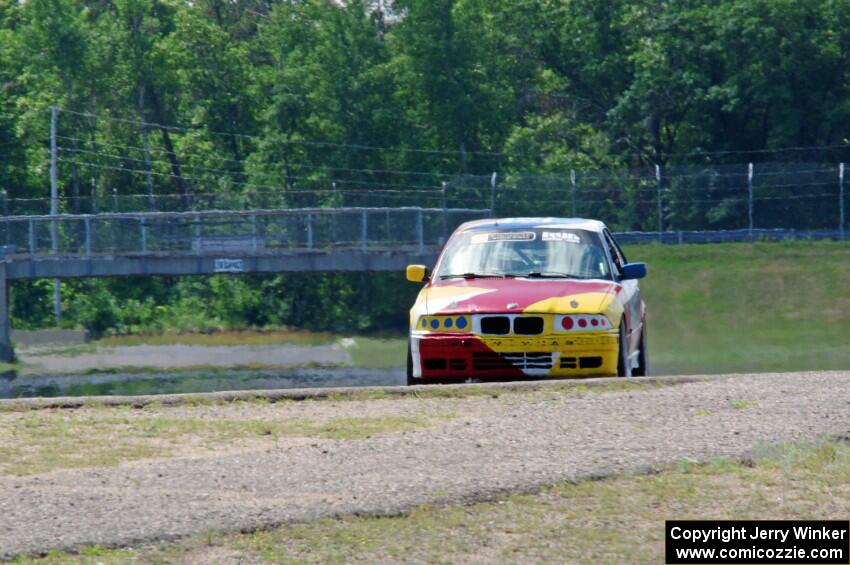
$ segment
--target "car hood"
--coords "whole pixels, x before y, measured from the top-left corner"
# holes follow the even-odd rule
[[[442,314],[517,313],[523,312],[546,313],[608,313],[622,287],[615,282],[600,280],[538,279],[511,278],[506,279],[460,279],[434,282],[423,288],[411,313],[415,316]]]

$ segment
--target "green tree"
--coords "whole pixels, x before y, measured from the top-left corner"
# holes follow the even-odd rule
[[[457,150],[457,158],[442,157],[444,170],[461,173],[492,171],[496,165],[491,157],[480,155],[500,146],[512,121],[516,116],[515,93],[495,62],[500,50],[494,42],[495,35],[483,8],[487,4],[476,0],[398,0],[397,5],[405,17],[388,39],[394,50],[394,67],[399,75],[399,96],[404,100],[410,121],[417,126],[413,138],[423,147]]]

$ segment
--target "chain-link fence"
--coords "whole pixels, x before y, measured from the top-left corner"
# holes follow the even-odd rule
[[[401,207],[493,209],[496,216],[576,216],[603,219],[615,230],[661,232],[776,229],[797,230],[844,230],[848,197],[844,189],[843,164],[796,162],[699,166],[693,165],[598,171],[568,171],[562,174],[497,173],[456,177],[437,186],[389,187],[329,182],[326,188],[317,188],[318,184],[297,185],[264,191],[229,191],[183,194],[123,194],[116,188],[106,197],[95,194],[73,198],[60,198],[56,206],[60,213],[77,214],[227,210],[296,209],[300,208]],[[0,209],[6,216],[50,214],[50,199],[13,199],[0,194]]]
[[[778,229],[793,230],[841,230],[846,227],[847,194],[844,188],[843,165],[818,163],[761,163],[751,164],[708,166],[678,166],[622,171],[570,172],[562,175],[498,174],[488,177],[462,177],[446,186],[446,200],[450,206],[469,205],[476,202],[493,208],[498,216],[576,216],[602,219],[617,231],[652,231],[656,232]]]

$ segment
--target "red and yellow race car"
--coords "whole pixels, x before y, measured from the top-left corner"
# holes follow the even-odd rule
[[[461,380],[543,377],[640,376],[649,374],[645,308],[637,280],[647,275],[644,263],[629,263],[604,223],[595,220],[548,218],[511,218],[473,221],[462,225],[449,238],[431,274],[423,264],[407,266],[407,280],[426,283],[410,312],[410,337],[407,374],[408,384]]]

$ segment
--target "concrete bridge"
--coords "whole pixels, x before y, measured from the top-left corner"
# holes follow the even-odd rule
[[[0,360],[12,360],[13,352],[9,336],[8,281],[24,279],[49,278],[55,279],[149,275],[192,275],[297,272],[382,271],[402,270],[409,263],[431,264],[446,238],[456,226],[465,221],[489,217],[492,211],[485,209],[429,208],[320,208],[272,210],[124,213],[84,215],[9,216],[0,219],[0,241],[5,243],[3,259],[0,263]]]

